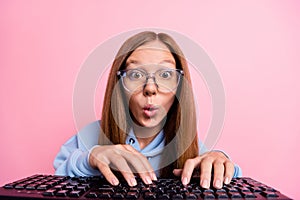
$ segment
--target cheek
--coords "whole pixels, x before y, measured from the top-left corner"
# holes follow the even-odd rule
[[[166,111],[168,112],[172,105],[174,101],[175,97],[175,95],[168,95],[170,96],[166,96],[165,99],[163,107],[164,105],[164,109],[168,110]]]
[[[136,111],[138,106],[137,105],[138,100],[139,101],[137,97],[132,95],[133,96],[128,97],[129,101],[129,108],[132,113],[132,114],[136,115]]]

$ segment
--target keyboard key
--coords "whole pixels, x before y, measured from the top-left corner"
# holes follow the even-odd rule
[[[55,189],[49,189],[47,190],[41,194],[44,196],[54,196],[56,191]]]
[[[83,192],[80,190],[73,190],[75,191],[71,191],[68,195],[68,196],[73,197],[80,197],[81,196]]]
[[[91,184],[87,183],[83,183],[80,185],[86,187],[86,189],[90,189],[91,188]]]
[[[69,191],[67,190],[62,190],[58,191],[55,195],[61,197],[66,197]]]
[[[166,194],[160,194],[159,196],[158,194],[158,199],[170,199],[170,195]]]
[[[213,193],[215,192],[211,189],[205,189],[204,188],[203,193]]]
[[[115,193],[112,197],[112,198],[119,199],[123,199],[124,197],[125,196],[121,193]]]
[[[242,192],[244,198],[256,198],[256,195],[254,193],[250,192]]]
[[[147,192],[151,192],[152,190],[151,191],[150,187],[145,187],[143,188],[142,188],[141,192],[143,193]]]
[[[157,188],[151,189],[150,193],[152,191],[158,194],[162,194],[166,192],[165,191],[164,187],[159,187]]]
[[[198,198],[196,194],[190,193],[185,193],[186,200],[187,199],[197,199]]]
[[[261,193],[261,194],[266,197],[269,198],[275,198],[279,196],[274,192],[266,191],[264,192]]]
[[[243,198],[242,197],[242,195],[238,192],[229,192],[229,197],[233,199]]]
[[[172,199],[184,199],[183,196],[184,195],[178,194],[174,194],[172,197]]]
[[[226,193],[226,190],[222,188],[223,189],[217,189],[216,188],[215,193]]]
[[[277,191],[273,188],[269,187],[265,186],[267,187],[263,187],[263,190],[269,192],[275,192]]]
[[[41,184],[43,185],[39,185],[37,188],[37,190],[46,190],[50,188],[50,186],[45,184]]]
[[[4,185],[4,188],[7,189],[14,189],[14,184],[8,184]]]
[[[201,195],[202,198],[207,199],[214,199],[215,197],[213,193],[207,192],[203,192]]]
[[[76,190],[77,187],[72,185],[68,185],[70,186],[66,186],[65,189],[69,191],[73,191]]]
[[[15,189],[19,189],[20,190],[25,189],[26,185],[24,184],[19,184],[15,186]]]
[[[229,187],[224,189],[227,191],[230,192],[239,192],[239,190],[235,187]]]
[[[109,192],[114,193],[115,192],[113,188],[109,187],[111,188],[98,188],[100,192]]]
[[[138,192],[139,190],[139,188],[134,187],[130,187],[129,190],[131,192]]]
[[[63,185],[57,185],[53,187],[58,190],[62,190],[67,186]]]
[[[61,182],[60,185],[64,186],[68,186],[70,184],[67,182]]]
[[[77,186],[77,190],[80,190],[86,192],[89,188],[87,186],[79,185],[81,186]]]
[[[79,185],[81,183],[73,181],[69,183],[70,185],[75,186]]]
[[[38,187],[37,186],[36,184],[30,184],[26,186],[26,189],[29,190],[34,190]]]
[[[216,198],[222,199],[227,198],[228,198],[228,196],[226,192],[216,192]]]
[[[238,189],[242,192],[251,192],[249,188],[245,187],[241,187]]]
[[[176,194],[176,190],[174,189],[168,189],[166,192],[166,193],[171,194]]]
[[[46,182],[48,186],[49,185],[51,187],[58,184],[57,183],[57,182],[50,180],[52,181]]]
[[[129,199],[137,199],[139,197],[139,193],[136,191],[132,192],[134,191],[131,191],[127,193],[126,198]]]
[[[89,192],[89,193],[85,195],[85,197],[90,198],[97,198],[97,192]]]
[[[201,190],[199,189],[192,189],[191,193],[201,193]]]
[[[103,192],[105,193],[100,193],[98,194],[98,198],[108,199],[111,198],[111,194],[107,192]]]
[[[251,191],[255,193],[257,192],[261,192],[263,190],[259,187],[254,187],[250,188]]]
[[[149,192],[147,192],[144,194],[144,198],[147,199],[156,199],[156,197],[155,193]]]

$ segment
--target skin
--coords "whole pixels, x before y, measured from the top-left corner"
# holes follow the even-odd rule
[[[133,128],[141,149],[145,148],[155,137],[160,131],[164,124],[164,117],[169,110],[174,100],[176,91],[162,93],[158,89],[152,77],[142,90],[134,92],[127,92],[126,95],[129,101],[129,106],[134,122]],[[120,172],[131,187],[137,184],[134,177],[134,173],[138,175],[147,184],[151,184],[153,180],[157,179],[153,169],[145,156],[144,156],[129,145],[120,145],[112,145],[98,146],[93,149],[90,155],[89,162],[92,167],[101,171],[105,178],[113,185],[119,185],[119,180],[112,171],[112,167]],[[213,168],[214,174],[213,186],[216,188],[221,188],[223,183],[227,184],[230,182],[234,172],[234,165],[222,152],[208,152],[192,159],[188,159],[185,163],[183,169],[174,169],[173,173],[178,176],[181,176],[182,183],[185,185],[189,183],[194,169],[200,167],[200,185],[205,188],[209,188],[211,179],[211,173]],[[172,55],[166,46],[162,43],[158,41],[154,41],[146,44],[136,49],[128,58],[126,64],[126,69],[142,68],[149,73],[153,73],[158,69],[153,66],[161,65],[169,68],[176,69],[175,61]],[[155,111],[148,113],[144,108],[150,105],[155,107]]]

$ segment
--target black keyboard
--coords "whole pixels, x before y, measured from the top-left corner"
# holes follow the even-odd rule
[[[144,184],[140,179],[136,187],[130,187],[125,181],[121,181],[118,186],[112,186],[103,177],[74,177],[47,175],[35,175],[10,183],[9,183],[0,188],[0,199],[49,199],[53,200],[62,199],[60,200],[67,199],[73,200],[82,199],[96,200],[103,199],[255,199],[259,200],[264,199],[275,199],[277,200],[290,199],[282,194],[277,190],[253,179],[244,177],[240,178],[234,178],[230,184],[226,185],[221,189],[214,189],[212,186],[211,189],[205,189],[199,186],[199,178],[193,178],[189,184],[184,187],[179,179],[160,179],[149,185]]]

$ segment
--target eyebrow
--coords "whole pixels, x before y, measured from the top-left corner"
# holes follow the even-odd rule
[[[127,66],[131,64],[139,64],[139,62],[137,60],[129,59],[126,61],[126,64]]]
[[[173,60],[167,59],[166,59],[162,61],[158,64],[165,63],[175,64],[174,65],[176,64]]]

